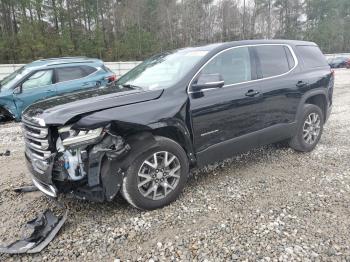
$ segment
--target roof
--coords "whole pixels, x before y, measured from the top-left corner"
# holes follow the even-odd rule
[[[94,64],[99,64],[103,63],[101,60],[92,58],[84,57],[63,57],[59,58],[52,58],[37,60],[30,63],[25,66],[27,68],[34,68],[43,67],[47,68],[59,66],[67,64],[85,63]]]
[[[184,50],[196,50],[207,51],[211,51],[219,49],[225,49],[231,47],[245,45],[267,44],[279,44],[300,45],[316,45],[315,43],[306,41],[292,40],[286,40],[280,39],[282,40],[245,40],[228,42],[211,44],[207,45],[194,47],[184,48]]]

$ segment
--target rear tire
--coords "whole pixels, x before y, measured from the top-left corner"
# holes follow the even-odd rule
[[[290,147],[297,151],[304,152],[310,152],[315,148],[319,141],[323,132],[324,118],[322,110],[318,106],[311,104],[305,104],[303,110],[302,116],[299,122],[296,134],[289,143]]]
[[[121,193],[128,203],[139,209],[146,210],[151,210],[163,207],[176,200],[182,191],[186,183],[189,172],[189,164],[187,156],[184,150],[179,144],[172,140],[164,137],[154,137],[157,142],[157,146],[149,149],[135,157],[128,168],[124,178]]]

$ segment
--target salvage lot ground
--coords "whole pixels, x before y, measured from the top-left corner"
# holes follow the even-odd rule
[[[333,113],[325,128],[323,136],[316,150],[308,154],[297,153],[287,148],[279,148],[272,146],[257,149],[203,170],[196,170],[179,200],[166,208],[150,212],[141,212],[132,208],[122,199],[106,204],[97,204],[64,198],[60,200],[69,208],[69,218],[61,231],[47,248],[39,254],[31,255],[0,255],[0,260],[48,260],[52,261],[71,260],[113,260],[119,257],[122,261],[129,260],[196,260],[200,261],[241,260],[283,261],[294,260],[315,260],[350,261],[350,74],[350,70],[337,70]],[[23,143],[19,124],[10,123],[0,126],[0,153],[7,149],[11,150],[11,156],[0,156],[0,244],[7,244],[20,237],[20,226],[47,208],[56,206],[50,200],[38,192],[17,195],[11,188],[29,183],[23,157]]]

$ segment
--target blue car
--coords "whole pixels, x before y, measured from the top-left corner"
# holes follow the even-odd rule
[[[84,57],[68,57],[64,58],[55,58],[39,60],[33,62],[22,67],[0,81],[0,119],[11,118],[20,121],[23,110],[36,101],[82,89],[96,88],[105,86],[115,81],[116,77],[114,73],[104,65],[103,61],[96,59],[92,59]]]

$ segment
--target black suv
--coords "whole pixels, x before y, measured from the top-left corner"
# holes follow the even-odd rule
[[[227,158],[238,152],[246,151],[252,148],[280,141],[288,141],[290,146],[298,151],[307,152],[313,150],[321,137],[322,131],[331,109],[334,77],[324,56],[316,44],[308,42],[275,40],[271,41],[260,40],[224,43],[181,49],[157,55],[145,61],[118,80],[115,85],[102,89],[79,92],[47,100],[34,104],[25,111],[23,117],[27,165],[31,169],[34,184],[47,195],[56,197],[58,193],[71,194],[79,198],[95,201],[110,201],[120,192],[131,205],[141,209],[156,209],[168,204],[176,199],[184,187],[189,174],[189,169]]]

